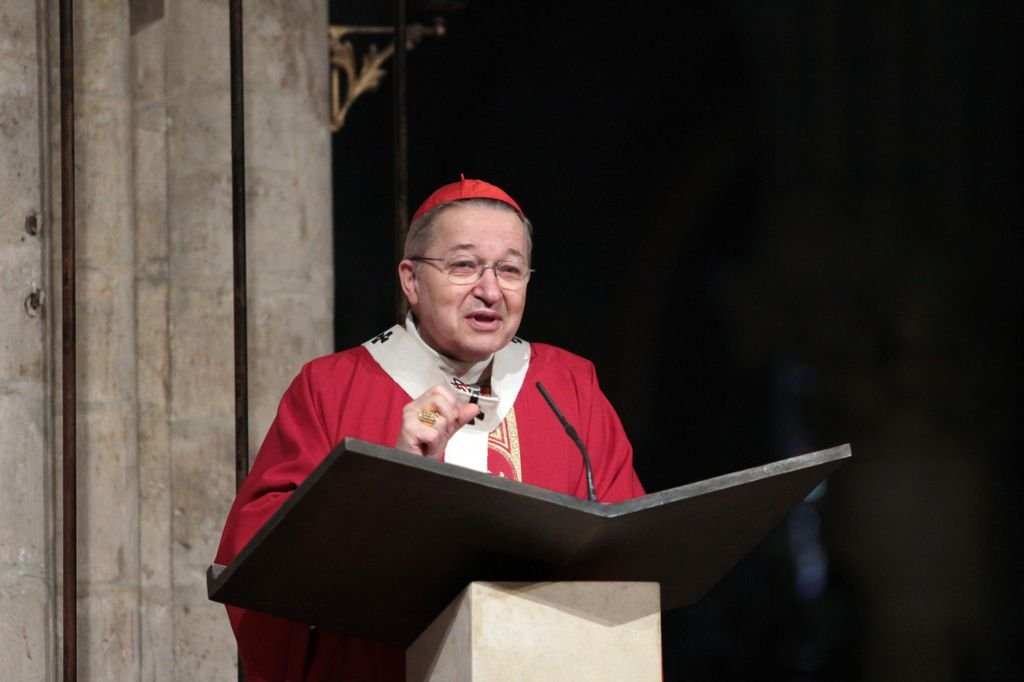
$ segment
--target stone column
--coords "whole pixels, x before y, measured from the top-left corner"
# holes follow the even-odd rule
[[[137,415],[137,349],[135,327],[135,259],[132,134],[132,103],[128,5],[124,3],[80,2],[75,4],[76,192],[77,217],[78,465],[78,672],[83,679],[137,679],[140,655],[139,625],[139,499]]]
[[[224,609],[206,598],[205,576],[234,494],[234,393],[229,43],[227,4],[198,0],[137,0],[127,3],[82,0],[75,3],[77,269],[78,669],[79,679],[232,679],[237,657]],[[0,185],[5,200],[0,215],[0,432],[5,444],[0,456],[0,679],[59,679],[60,494],[60,242],[53,232],[60,227],[58,46],[56,14],[41,3],[6,3],[0,11]],[[262,0],[245,4],[250,438],[254,455],[282,393],[304,361],[333,350],[330,150],[326,4],[316,1]]]
[[[170,635],[176,678],[187,671],[201,679],[221,679],[234,664],[235,656],[223,609],[205,598],[204,569],[214,557],[221,524],[232,499],[234,487],[234,441],[231,175],[228,4],[182,0],[165,4],[163,69],[164,79],[163,105],[166,117],[166,183],[168,386],[168,460],[170,559],[172,621]]]
[[[306,360],[333,351],[333,290],[331,136],[329,126],[329,84],[327,6],[323,0],[274,0],[246,3],[245,64],[248,208],[249,224],[248,257],[250,297],[249,317],[251,410],[250,421],[252,447],[258,447],[276,411],[278,398]]]
[[[50,331],[45,324],[47,307],[53,299],[47,286],[45,254],[51,228],[43,187],[46,170],[45,98],[41,96],[40,84],[45,77],[45,45],[39,41],[46,15],[35,2],[6,2],[0,5],[0,197],[0,375],[0,565],[0,678],[15,680],[51,680],[55,671],[53,556],[49,542],[54,527],[50,509],[53,474],[50,456],[48,376],[52,370],[45,352]]]
[[[166,142],[167,297],[169,352],[169,480],[171,488],[171,557],[175,667],[207,679],[221,678],[236,659],[223,607],[207,601],[204,570],[213,558],[234,489],[234,420],[232,314],[229,34],[226,4],[184,0],[167,5],[164,19]],[[330,136],[328,123],[327,8],[321,1],[265,0],[245,4],[246,170],[248,272],[250,441],[253,453],[265,433],[282,392],[305,360],[332,351],[332,282],[330,176]]]
[[[170,363],[168,303],[168,259],[166,107],[165,98],[165,29],[162,2],[136,2],[131,4],[131,54],[133,70],[133,188],[135,211],[135,261],[137,365],[140,558],[140,670],[142,679],[157,682],[175,679],[173,615],[172,538],[172,500],[169,422],[168,416]]]

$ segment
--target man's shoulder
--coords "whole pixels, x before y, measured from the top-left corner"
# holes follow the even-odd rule
[[[351,372],[364,366],[368,363],[376,367],[376,365],[368,351],[362,346],[355,346],[350,348],[313,358],[305,363],[302,368],[302,373],[315,377]]]
[[[594,364],[590,360],[578,354],[561,347],[550,344],[531,341],[531,366],[538,370],[542,369],[561,368],[576,371],[590,371]]]

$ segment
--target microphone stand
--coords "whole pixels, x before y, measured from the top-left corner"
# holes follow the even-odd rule
[[[569,436],[573,441],[581,452],[584,462],[588,492],[588,500],[596,503],[597,499],[594,485],[592,468],[589,456],[583,444],[576,431],[563,415],[539,380],[535,384],[563,426]]]

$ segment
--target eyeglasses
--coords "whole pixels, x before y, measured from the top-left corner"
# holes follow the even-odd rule
[[[448,258],[410,257],[409,260],[416,262],[426,262],[444,272],[452,283],[462,285],[475,283],[481,279],[488,268],[492,269],[501,288],[512,291],[523,288],[534,270],[528,268],[522,263],[514,261],[498,261],[492,264],[486,264],[475,258],[462,256]]]

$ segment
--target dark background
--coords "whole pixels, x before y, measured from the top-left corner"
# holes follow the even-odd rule
[[[514,196],[535,224],[534,278],[521,336],[562,346],[591,359],[634,444],[637,470],[649,492],[840,443],[851,443],[854,457],[697,605],[663,615],[664,653],[667,680],[1008,680],[1021,678],[1020,506],[1014,467],[1020,453],[1021,323],[1021,4],[1014,2],[726,1],[685,4],[586,2],[410,2],[409,22],[446,21],[446,36],[426,39],[408,53],[409,211],[438,186],[465,176],[493,181]],[[395,321],[393,82],[390,73],[378,91],[359,98],[334,141],[338,348],[354,346]],[[391,3],[331,1],[333,24],[391,24]],[[353,38],[359,55],[386,39]]]

